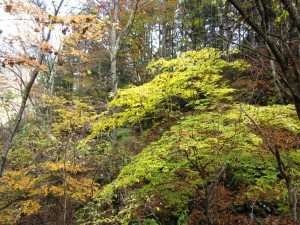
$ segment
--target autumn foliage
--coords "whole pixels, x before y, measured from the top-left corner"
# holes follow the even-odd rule
[[[11,33],[4,26],[0,31],[0,141],[0,224],[80,224],[127,225],[144,224],[148,225],[249,224],[299,224],[300,198],[299,192],[300,178],[299,166],[300,126],[297,102],[299,55],[297,20],[298,2],[292,5],[297,10],[293,11],[285,0],[265,2],[260,0],[243,3],[239,0],[221,1],[172,0],[88,1],[46,1],[18,1],[10,0],[0,4],[2,10],[16,30]]]

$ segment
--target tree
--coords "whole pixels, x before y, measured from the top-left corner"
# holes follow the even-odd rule
[[[117,63],[117,56],[119,52],[121,47],[127,36],[134,20],[135,15],[138,7],[139,0],[127,2],[125,1],[116,0],[112,1],[96,1],[92,3],[88,3],[97,11],[99,19],[104,19],[106,23],[106,27],[107,29],[105,34],[107,34],[106,39],[109,52],[110,56],[110,67],[111,79],[112,93],[114,97],[117,93],[118,86]]]
[[[236,9],[249,26],[262,38],[270,50],[270,51],[276,60],[281,69],[280,78],[281,82],[289,89],[293,98],[296,109],[299,118],[300,120],[300,80],[299,78],[300,74],[298,68],[296,56],[292,53],[294,48],[293,40],[295,37],[294,33],[296,29],[298,33],[297,36],[299,36],[298,23],[296,9],[297,3],[293,7],[285,1],[281,1],[286,4],[284,6],[290,11],[282,10],[281,5],[277,1],[273,1],[269,4],[263,0],[246,3],[236,0],[228,0]],[[283,19],[287,19],[287,21],[283,23]]]
[[[234,6],[241,16],[249,25],[264,41],[272,53],[281,69],[280,77],[282,82],[287,86],[292,94],[298,118],[300,119],[300,74],[298,68],[297,57],[293,53],[293,39],[296,38],[293,32],[297,32],[297,36],[299,37],[300,31],[298,28],[299,16],[296,9],[296,5],[283,0],[282,2],[273,1],[269,4],[263,0],[252,2],[248,4],[243,4],[239,1],[235,0],[228,0]],[[278,149],[271,144],[266,138],[265,140],[268,144],[270,151],[273,153],[277,160],[278,168],[285,180],[289,195],[288,197],[289,205],[293,219],[294,224],[299,224],[299,220],[297,212],[297,190],[293,186],[280,155]],[[281,9],[281,2],[287,10]],[[289,21],[282,23],[283,18]],[[259,126],[255,125],[257,129],[260,130]],[[259,132],[264,136],[262,131]],[[255,124],[254,120],[251,121]]]
[[[298,192],[297,189],[298,189],[297,184],[297,180],[293,180],[293,177],[291,169],[287,166],[288,162],[285,161],[283,155],[282,151],[280,151],[280,147],[273,143],[265,133],[258,123],[246,112],[244,108],[242,108],[243,113],[248,117],[258,131],[263,140],[267,146],[269,150],[275,158],[276,159],[277,167],[278,171],[285,181],[286,186],[288,193],[288,198],[290,211],[293,218],[293,222],[297,225],[298,223],[297,197]]]
[[[28,82],[24,85],[24,89],[22,93],[21,104],[16,116],[13,121],[1,156],[0,169],[0,178],[3,174],[3,170],[4,170],[7,157],[9,151],[26,107],[27,101],[29,98],[30,94],[39,72],[46,69],[43,65],[47,54],[50,54],[51,48],[48,42],[50,41],[52,30],[47,28],[47,26],[55,21],[51,20],[52,16],[41,8],[42,4],[40,5],[28,5],[22,2],[16,2],[6,6],[7,11],[15,14],[20,13],[23,17],[23,14],[27,15],[33,21],[39,21],[43,28],[44,35],[42,35],[40,40],[36,41],[33,37],[33,40],[29,41],[29,46],[22,44],[27,42],[24,40],[22,40],[22,36],[19,37],[19,40],[24,51],[20,58],[19,52],[18,48],[15,53],[11,54],[10,52],[2,52],[5,56],[7,62],[11,67],[18,64],[18,59],[22,60],[21,62],[29,66],[30,68],[30,77]],[[54,17],[57,16],[65,0],[61,0],[57,6],[54,11]],[[27,57],[27,51],[33,51],[34,56]],[[37,33],[41,31],[37,28],[33,28],[32,30]],[[30,16],[30,12],[35,12],[33,13]],[[30,45],[35,46],[33,49]],[[40,21],[41,17],[43,19]],[[29,49],[25,48],[29,47]]]
[[[107,33],[106,40],[110,57],[110,66],[111,88],[112,95],[113,99],[116,96],[118,88],[117,62],[117,58],[121,47],[127,36],[134,20],[138,5],[139,0],[129,1],[130,2],[119,0],[114,0],[112,1],[97,1],[90,3],[97,13],[100,19],[104,19],[106,22],[106,35]],[[114,130],[112,134],[112,141],[115,145],[117,137],[117,130]],[[116,110],[112,107],[111,111],[113,114]],[[124,16],[126,19],[126,12],[130,14],[127,15],[127,19],[123,20]]]
[[[178,58],[170,60],[161,59],[149,65],[149,70],[157,74],[153,80],[142,85],[120,89],[116,97],[110,104],[119,110],[111,116],[107,111],[98,117],[99,122],[95,124],[92,135],[86,139],[86,144],[95,139],[102,132],[108,132],[115,127],[139,127],[141,133],[151,132],[160,133],[157,140],[148,145],[125,166],[121,170],[117,178],[99,190],[94,201],[80,213],[80,223],[95,223],[122,224],[130,223],[177,224],[187,223],[198,224],[219,224],[226,223],[235,224],[236,213],[239,223],[249,224],[258,221],[275,221],[273,208],[278,206],[282,210],[288,205],[284,201],[290,197],[283,193],[284,185],[282,178],[288,176],[296,189],[299,181],[298,163],[300,159],[297,155],[298,143],[299,122],[293,106],[266,106],[257,108],[250,105],[242,105],[250,113],[245,115],[238,104],[234,103],[231,98],[235,90],[228,87],[222,74],[229,68],[242,70],[247,67],[243,61],[225,62],[226,53],[213,49],[203,49],[199,52],[191,51],[181,54]],[[277,148],[274,158],[266,139],[277,140],[277,147],[272,143],[272,148]],[[253,116],[263,130],[263,134],[255,130],[255,125],[250,121]],[[284,207],[277,205],[276,199],[280,199],[280,204],[284,204]],[[264,217],[271,215],[268,219],[254,218],[259,216]],[[281,167],[281,171],[276,168],[276,161]],[[172,124],[163,131],[163,125]],[[290,217],[282,221],[289,224]],[[259,204],[266,205],[259,208]]]
[[[243,69],[247,66],[241,60],[237,60],[231,63],[221,59],[225,54],[216,49],[208,48],[198,52],[194,51],[183,53],[177,58],[169,61],[162,59],[148,65],[148,69],[154,73],[158,70],[159,74],[152,81],[139,86],[132,86],[126,89],[121,89],[116,97],[111,101],[109,106],[118,109],[117,113],[109,115],[108,110],[99,115],[99,123],[95,124],[91,138],[97,136],[100,131],[112,130],[116,127],[120,127],[128,122],[132,125],[136,125],[144,121],[150,120],[152,124],[160,120],[169,119],[178,116],[178,111],[188,108],[195,109],[201,109],[208,108],[216,102],[222,99],[227,99],[228,95],[235,90],[225,86],[218,86],[221,79],[220,73],[227,67],[239,69]],[[130,106],[130,110],[125,109]]]

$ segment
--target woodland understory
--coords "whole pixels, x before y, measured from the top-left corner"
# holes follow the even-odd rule
[[[257,225],[300,225],[300,217],[300,2],[295,0],[108,0],[2,0],[0,4],[0,154],[0,224],[35,225],[41,224],[54,225],[226,225],[242,224]]]

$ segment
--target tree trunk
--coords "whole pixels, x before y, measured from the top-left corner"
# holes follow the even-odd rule
[[[292,19],[292,20],[297,28],[297,29],[300,34],[300,16],[299,11],[293,3],[292,0],[281,0],[281,2],[284,6],[287,11],[288,11],[289,15]]]
[[[23,92],[22,96],[22,100],[20,108],[12,126],[12,128],[9,133],[9,135],[5,144],[4,151],[2,152],[0,166],[0,177],[2,177],[5,166],[8,153],[12,145],[13,139],[16,133],[21,120],[26,107],[26,104],[30,94],[30,92],[36,79],[38,74],[38,70],[34,70],[34,71],[31,76],[30,80],[26,86]],[[39,62],[42,63],[44,59],[44,55],[41,55]]]
[[[278,84],[279,81],[277,81],[277,74],[274,60],[270,59],[271,71],[272,76],[274,85],[276,91],[279,96],[281,104],[284,104],[284,100],[282,94],[282,93]]]
[[[113,98],[115,98],[117,94],[118,86],[117,67],[116,57],[117,55],[115,51],[114,50],[110,55],[111,59],[111,63],[110,67],[111,71],[111,76],[112,92]],[[111,139],[112,141],[113,147],[115,147],[117,140],[117,127],[113,128],[111,135]],[[110,109],[111,113],[114,114],[116,113],[116,109],[113,107],[111,108]]]
[[[108,9],[110,20],[110,41],[109,39],[110,45],[110,70],[111,78],[112,92],[113,98],[115,98],[117,94],[118,86],[117,63],[117,56],[120,49],[121,43],[126,37],[129,29],[133,22],[134,18],[137,8],[139,0],[135,0],[135,7],[131,12],[130,16],[124,28],[118,34],[117,31],[118,26],[119,6],[120,2],[112,2],[108,4],[109,8]],[[116,144],[117,138],[117,128],[114,128],[111,134],[111,137],[113,146],[117,145]],[[117,111],[114,107],[110,109],[110,110],[113,115]]]
[[[116,26],[118,23],[118,3],[116,3],[110,6],[111,29],[110,38],[110,66],[111,80],[112,94],[113,98],[115,98],[117,94],[118,87],[117,72],[117,61],[116,57],[119,50],[119,46],[117,37],[117,33]],[[114,147],[115,147],[117,139],[117,128],[113,128],[113,130],[111,134],[111,140]],[[114,107],[110,108],[112,114],[115,114],[116,111]]]
[[[29,99],[31,90],[39,73],[39,69],[35,69],[32,73],[29,81],[26,85],[24,91],[23,89],[21,105],[19,109],[16,117],[14,121],[13,122],[12,127],[10,130],[7,140],[5,144],[4,149],[1,155],[0,164],[0,177],[4,176],[3,175],[3,172],[6,164],[7,156],[12,145],[13,140],[15,136],[19,125],[21,121],[26,107],[27,101]],[[58,6],[55,11],[54,15],[57,16],[62,5],[64,1],[65,0],[61,0]],[[45,56],[44,54],[40,54],[38,62],[40,65],[44,62]],[[44,42],[48,42],[50,39],[52,31],[50,29],[44,41]]]
[[[300,121],[300,98],[298,96],[294,95],[293,94],[294,104],[296,108],[296,111],[299,119]]]

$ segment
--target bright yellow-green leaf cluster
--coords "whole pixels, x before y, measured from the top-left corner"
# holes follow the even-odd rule
[[[296,114],[295,113],[295,106],[293,105],[275,105],[260,107],[253,106],[251,105],[247,105],[245,109],[256,121],[257,122],[264,125],[265,126],[269,126],[274,128],[272,129],[285,129],[290,131],[294,133],[295,134],[299,134],[300,132],[300,123],[298,118]]]
[[[133,205],[141,205],[153,202],[153,211],[158,207],[163,210],[172,209],[171,213],[181,212],[187,206],[189,199],[199,195],[198,190],[205,187],[218,174],[222,167],[226,166],[229,174],[232,169],[236,170],[234,180],[247,186],[247,196],[251,198],[266,195],[270,192],[280,195],[283,185],[278,180],[278,172],[275,158],[263,143],[263,139],[253,129],[253,124],[240,108],[242,107],[254,118],[261,127],[277,129],[281,131],[286,130],[295,134],[299,134],[299,121],[293,105],[281,106],[270,106],[256,107],[249,105],[224,104],[222,112],[217,110],[206,111],[199,114],[183,117],[179,123],[172,126],[162,137],[159,141],[151,143],[142,152],[135,156],[131,162],[123,168],[116,180],[99,190],[95,198],[99,205],[112,202],[118,192],[123,191],[129,196],[135,196],[135,201],[128,203],[127,208],[131,204],[134,209],[127,214],[127,222],[135,218],[134,214],[138,208],[134,208]],[[300,161],[298,150],[294,146],[281,154],[284,161],[297,165]],[[112,217],[113,211],[109,212],[110,218],[106,217],[106,213],[101,211],[92,214],[96,217],[89,221],[101,221],[117,219],[119,215]],[[295,180],[299,180],[300,174],[297,168],[291,167],[291,175]],[[165,205],[154,205],[155,199],[161,199]],[[264,168],[263,173],[260,168]]]
[[[191,51],[181,54],[178,58],[170,60],[161,59],[148,65],[149,72],[157,74],[153,80],[141,86],[130,86],[125,89],[119,90],[116,98],[111,101],[109,107],[119,109],[119,111],[113,115],[109,115],[105,113],[99,116],[99,122],[94,127],[92,137],[96,136],[99,131],[112,128],[117,126],[121,126],[125,123],[136,124],[149,118],[154,119],[159,118],[170,117],[175,113],[179,111],[181,107],[204,108],[213,108],[216,102],[231,98],[229,95],[234,92],[234,89],[228,87],[221,81],[224,68],[234,68],[242,70],[248,66],[242,61],[227,62],[222,58],[226,54],[214,48],[206,48],[200,51]]]

